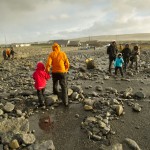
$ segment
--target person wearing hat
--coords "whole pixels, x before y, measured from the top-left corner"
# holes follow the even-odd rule
[[[117,48],[116,43],[114,40],[110,45],[109,47],[108,45],[107,52],[107,53],[109,57],[109,69],[108,70],[111,75],[111,69],[113,61],[116,59],[117,51],[118,51]]]
[[[127,66],[129,62],[129,60],[131,53],[131,49],[129,48],[129,44],[125,44],[125,48],[122,50],[122,54],[124,62],[124,70],[126,71]]]
[[[120,73],[123,78],[123,72],[122,68],[124,61],[122,57],[122,54],[120,52],[115,60],[114,64],[115,68],[115,75],[117,75],[118,68],[120,71]]]
[[[64,53],[66,52],[61,51],[60,46],[56,43],[54,43],[52,47],[52,51],[53,50],[49,55],[46,63],[46,72],[49,72],[52,65],[52,71],[53,87],[53,94],[55,94],[59,96],[58,83],[60,84],[61,88],[61,97],[62,101],[66,107],[67,106],[69,105],[68,98],[67,80],[67,73],[69,69],[69,62],[66,54]]]

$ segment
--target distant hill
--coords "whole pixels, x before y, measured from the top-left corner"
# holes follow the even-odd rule
[[[150,41],[150,33],[138,33],[136,34],[130,34],[114,35],[109,35],[93,36],[85,37],[73,39],[69,39],[72,40],[78,40],[82,42],[87,41],[99,40],[100,41],[110,41],[114,40],[119,41]]]

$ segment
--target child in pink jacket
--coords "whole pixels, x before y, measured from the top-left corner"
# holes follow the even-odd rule
[[[40,108],[41,107],[45,105],[44,90],[45,92],[46,82],[49,78],[50,80],[50,76],[49,74],[45,72],[45,67],[43,63],[42,62],[38,62],[36,68],[36,69],[32,76],[33,76],[33,78],[35,82],[34,86],[37,91],[37,94],[40,106],[39,104]]]

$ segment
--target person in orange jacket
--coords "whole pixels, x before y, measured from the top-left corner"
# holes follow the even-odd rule
[[[8,48],[7,47],[6,52],[7,58],[10,59],[10,49]]]
[[[46,72],[50,72],[51,65],[52,67],[52,71],[53,87],[53,94],[59,95],[58,94],[59,92],[58,87],[58,83],[60,84],[61,88],[62,95],[61,98],[65,106],[68,106],[69,105],[68,98],[67,80],[67,73],[69,69],[69,62],[66,54],[64,53],[66,52],[62,52],[59,45],[56,43],[54,43],[52,47],[52,51],[53,50],[49,55],[46,63]]]

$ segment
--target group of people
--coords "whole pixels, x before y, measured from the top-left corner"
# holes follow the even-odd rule
[[[53,92],[53,94],[60,96],[61,99],[63,103],[66,107],[69,106],[68,96],[67,81],[67,73],[69,69],[70,64],[66,54],[64,53],[66,52],[62,52],[60,47],[58,43],[54,43],[52,47],[52,51],[49,55],[46,64],[41,63],[43,62],[38,62],[36,68],[36,69],[32,75],[35,82],[34,86],[37,91],[37,94],[39,102],[39,107],[41,107],[45,106],[45,100],[44,93],[46,85],[47,80],[51,79],[50,78],[50,71],[52,67]],[[117,46],[115,41],[113,41],[107,49],[107,53],[109,56],[109,72],[111,75],[113,61],[114,61],[115,71],[115,75],[117,75],[118,68],[123,78],[123,69],[125,72],[128,66],[130,60],[131,62],[130,67],[132,67],[134,62],[135,62],[136,70],[138,69],[138,65],[139,57],[140,54],[138,46],[134,46],[132,52],[128,45],[130,44],[125,44],[125,46],[122,51],[118,53]],[[61,97],[58,87],[59,83],[60,84],[61,90]]]
[[[11,59],[9,58],[14,59],[14,56],[15,52],[13,48],[14,47],[9,47],[11,48],[4,49],[3,52],[3,56],[4,60]]]
[[[45,65],[41,62],[38,62],[36,68],[35,72],[33,74],[33,78],[35,82],[34,86],[37,91],[37,94],[39,102],[39,107],[41,107],[45,106],[45,100],[44,93],[46,85],[46,81],[50,79],[50,70],[52,67],[52,71],[53,89],[53,94],[58,95],[60,95],[60,94],[58,87],[59,83],[61,87],[61,95],[60,97],[62,100],[63,104],[67,107],[69,106],[68,96],[67,81],[67,74],[69,67],[69,62],[67,56],[64,52],[61,51],[60,46],[56,43],[54,43],[52,47],[52,51],[53,50],[49,55],[47,61]]]
[[[138,72],[138,63],[140,59],[140,50],[138,46],[139,45],[135,45],[133,48],[133,50],[130,49],[129,44],[125,44],[124,49],[123,47],[121,51],[118,51],[117,45],[115,41],[114,41],[108,46],[107,51],[107,53],[109,57],[109,74],[112,74],[112,65],[114,60],[115,74],[116,76],[117,74],[118,69],[119,69],[122,76],[123,78],[123,69],[126,73],[127,66],[128,67],[132,68],[135,61],[135,68]],[[129,63],[130,61],[130,65]]]

